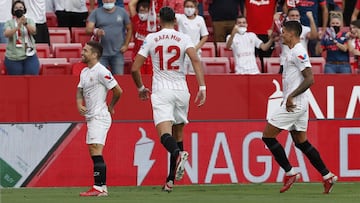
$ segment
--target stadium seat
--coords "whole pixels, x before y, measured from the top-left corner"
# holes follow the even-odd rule
[[[217,48],[219,56],[220,57],[233,57],[233,51],[231,49],[227,49],[226,46],[226,42],[218,42],[217,44]]]
[[[132,60],[132,56],[134,47],[134,42],[130,42],[127,50],[124,54],[124,59],[128,59]]]
[[[203,46],[201,48],[201,52],[202,50],[201,55],[203,57],[214,57],[216,56],[215,53],[216,55],[215,50],[215,46],[213,42],[205,42]]]
[[[46,18],[47,26],[50,27],[56,27],[58,26],[57,17],[55,13],[53,12],[46,12]]]
[[[68,58],[66,59],[73,58],[81,58],[81,55],[82,47],[81,43],[54,43],[53,45],[52,43],[53,56],[56,58]]]
[[[36,46],[37,56],[40,58],[47,58],[51,57],[49,44],[45,43],[37,43]]]
[[[312,70],[313,74],[320,74],[324,73],[324,67],[326,62],[324,58],[322,57],[310,57],[310,61],[312,66]]]
[[[0,75],[6,75],[7,73],[6,68],[4,64],[3,60],[0,60]]]
[[[39,58],[40,65],[45,64],[53,64],[66,63],[68,62],[67,58]]]
[[[90,41],[91,37],[91,35],[86,34],[85,29],[84,27],[72,27],[71,30],[71,38],[72,43],[81,43],[83,47],[84,46],[86,42]]]
[[[49,31],[50,41],[51,44],[56,43],[71,43],[71,34],[69,28],[65,27],[49,27]]]
[[[79,76],[82,70],[86,67],[87,67],[87,64],[82,62],[75,62],[77,63],[73,63],[72,66],[72,75],[76,75]]]
[[[71,74],[71,64],[67,62],[63,63],[51,64],[42,64],[41,67],[40,71],[40,75],[67,75]]]
[[[133,63],[132,59],[126,58],[124,58],[124,74],[131,74],[131,70],[132,64]]]
[[[228,58],[226,57],[203,57],[201,58],[201,62],[204,72],[204,74],[229,74],[230,72],[230,63]]]
[[[265,72],[268,73],[274,74],[278,74],[280,69],[280,58],[278,57],[265,57],[264,60]]]
[[[4,60],[5,56],[6,48],[7,44],[5,43],[1,43],[0,46],[0,60]]]

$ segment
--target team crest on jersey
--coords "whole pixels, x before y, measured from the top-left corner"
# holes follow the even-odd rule
[[[104,76],[104,78],[110,81],[113,79],[111,73],[109,73],[109,74]]]
[[[307,54],[303,54],[305,55],[299,55],[297,56],[301,61],[303,63],[306,61],[308,61],[308,57]]]

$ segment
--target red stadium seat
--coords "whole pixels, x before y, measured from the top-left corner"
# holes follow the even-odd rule
[[[0,46],[0,60],[4,60],[5,56],[6,48],[7,44],[5,43],[1,43]]]
[[[43,75],[67,75],[71,74],[71,64],[67,62],[66,63],[50,64],[43,64],[41,65],[40,74]]]
[[[79,43],[53,43],[52,46],[53,54],[55,58],[68,58],[66,59],[73,58],[81,58],[82,45]]]
[[[62,63],[66,63],[68,62],[67,58],[39,58],[40,65],[45,64],[55,64]]]
[[[71,34],[69,28],[65,27],[49,27],[49,31],[50,41],[51,44],[56,43],[71,43]]]
[[[204,74],[229,74],[230,72],[230,63],[228,58],[226,57],[203,57],[201,58],[201,62],[204,72]]]
[[[202,53],[201,51],[201,56],[204,57],[213,57],[217,56],[215,54],[215,47],[214,43],[210,42],[205,42],[201,49]]]
[[[40,58],[47,58],[51,57],[49,44],[45,43],[37,43],[36,46],[37,56]]]
[[[218,42],[217,44],[217,48],[219,56],[222,57],[233,57],[233,51],[231,49],[227,49],[226,46],[226,42]]]
[[[124,59],[128,59],[132,60],[132,56],[134,48],[134,42],[130,42],[128,48],[128,49],[124,54]]]
[[[4,64],[3,60],[0,60],[0,75],[6,75],[7,73],[6,68]]]
[[[84,46],[86,42],[90,41],[91,37],[91,35],[86,34],[85,29],[84,27],[72,27],[71,30],[71,35],[72,43],[81,43],[83,47]]]
[[[87,64],[82,62],[79,62],[72,64],[72,75],[76,75],[79,76],[82,70],[86,67],[87,67]]]
[[[131,70],[132,64],[133,63],[132,59],[124,58],[124,74],[131,74]]]
[[[55,13],[53,12],[46,12],[46,18],[47,26],[50,27],[56,27],[58,26],[57,17]]]
[[[313,74],[320,74],[324,73],[324,67],[326,62],[324,58],[322,57],[310,57],[310,61],[312,66],[312,70]]]
[[[265,72],[268,73],[274,74],[278,74],[280,69],[280,58],[278,57],[265,57],[264,60]]]

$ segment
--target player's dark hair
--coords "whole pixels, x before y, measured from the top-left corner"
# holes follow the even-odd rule
[[[141,7],[146,8],[150,8],[150,0],[139,0],[136,6],[136,12],[139,13],[140,6]]]
[[[102,46],[99,42],[95,41],[90,41],[85,44],[89,45],[91,47],[91,51],[96,53],[97,55],[98,60],[102,55],[103,51],[103,47]]]
[[[293,8],[289,8],[287,12],[287,14],[288,16],[291,11],[296,11],[300,13],[299,9],[295,7],[291,7]]]
[[[287,21],[285,22],[284,22],[283,26],[284,26],[286,30],[291,31],[293,31],[297,37],[301,37],[300,36],[302,32],[302,27],[300,23],[301,22],[295,21]]]
[[[165,6],[167,7],[162,7],[160,10],[159,14],[160,18],[161,21],[165,23],[170,23],[174,22],[176,18],[175,19],[175,14],[174,10],[170,7]]]

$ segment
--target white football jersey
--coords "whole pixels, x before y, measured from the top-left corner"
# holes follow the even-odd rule
[[[118,84],[117,82],[109,70],[99,63],[98,63],[91,68],[87,67],[83,69],[80,75],[80,81],[77,88],[83,88],[83,96],[85,101],[85,105],[87,109],[87,112],[85,116],[87,120],[91,119],[95,117],[103,117],[108,116],[109,112],[108,111],[108,107],[106,102],[107,92],[108,90],[113,88]]]
[[[284,101],[286,101],[287,97],[301,84],[304,79],[302,72],[305,68],[309,67],[311,68],[310,60],[306,50],[301,43],[297,43],[294,47],[286,52],[284,63],[284,67],[282,76],[283,94]],[[303,93],[294,98],[294,102],[297,106],[301,108],[303,107],[307,108],[308,104],[308,95],[309,89]],[[283,102],[284,106],[286,102]]]
[[[163,29],[158,32],[149,34],[148,34],[145,39],[143,44],[140,49],[138,53],[146,58],[150,55],[152,60],[153,70],[152,91],[154,92],[161,89],[184,90],[188,90],[185,75],[186,71],[184,67],[184,62],[185,54],[187,49],[194,46],[189,36],[173,29]]]
[[[178,26],[178,31],[189,35],[192,41],[195,45],[199,43],[201,37],[209,35],[204,19],[200,16],[198,15],[193,19],[191,19],[187,18],[185,14],[176,14],[176,18]]]
[[[258,38],[254,33],[250,32],[247,32],[243,34],[242,35],[237,33],[235,34],[231,48],[233,52],[235,63],[235,73],[238,74],[256,74],[260,73],[259,69],[256,62],[255,51],[255,47],[260,48],[260,44],[264,42]],[[229,34],[226,41],[228,41],[230,37],[230,35]]]

